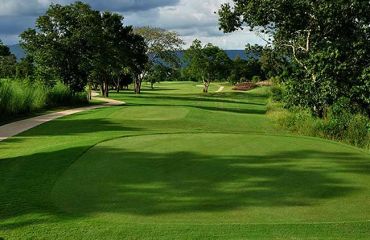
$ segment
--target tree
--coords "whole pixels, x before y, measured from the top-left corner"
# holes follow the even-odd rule
[[[0,39],[0,56],[7,56],[11,55],[11,52],[8,46],[4,45],[2,41]]]
[[[109,86],[114,84],[119,92],[120,79],[121,72],[133,62],[130,54],[132,45],[136,44],[137,42],[129,43],[133,38],[129,35],[133,35],[132,27],[126,27],[122,25],[123,17],[120,15],[108,12],[101,13],[101,30],[100,34],[97,38],[98,43],[96,47],[96,51],[93,57],[93,68],[91,77],[97,81],[100,85],[101,91],[103,96],[108,97],[109,93]]]
[[[173,69],[164,65],[160,64],[154,64],[148,72],[145,79],[148,82],[151,84],[151,88],[154,89],[154,84],[159,82],[162,81],[170,81],[173,76],[175,73]]]
[[[39,76],[38,77],[48,81],[52,78],[59,78],[75,92],[82,91],[87,84],[89,73],[93,67],[91,61],[100,36],[101,26],[101,19],[99,11],[92,10],[89,5],[79,2],[73,4],[64,6],[57,4],[52,4],[47,11],[45,15],[39,17],[36,22],[36,29],[29,29],[21,34],[21,42],[22,46],[30,56],[32,56],[35,62],[36,72]]]
[[[238,57],[231,62],[230,67],[230,75],[228,79],[231,83],[235,84],[240,82],[251,81],[253,77],[257,76],[261,78],[265,77],[261,68],[261,64],[260,61],[254,58],[253,57],[247,60],[242,59]]]
[[[134,81],[134,79],[131,73],[129,72],[122,72],[120,76],[120,84],[121,82],[120,88],[126,87],[125,88],[128,90],[130,83],[131,85]]]
[[[46,81],[50,82],[50,79],[61,79],[73,92],[83,91],[86,85],[99,84],[103,96],[108,97],[109,91],[109,86],[116,82],[120,76],[122,69],[129,67],[133,72],[138,73],[142,72],[143,65],[147,62],[144,40],[139,36],[134,34],[131,26],[123,26],[123,17],[118,14],[107,12],[101,12],[94,10],[87,4],[81,2],[77,2],[73,4],[64,6],[57,4],[52,4],[44,15],[38,18],[36,22],[36,29],[29,29],[21,35],[22,41],[22,45],[30,56],[34,59],[35,65],[35,71],[38,76]]]
[[[16,59],[15,55],[11,53],[9,47],[8,47],[2,43],[1,39],[0,41],[0,78],[9,78],[15,77],[16,69]]]
[[[209,43],[203,46],[200,40],[195,40],[188,50],[185,51],[185,59],[188,61],[187,72],[195,78],[202,80],[204,85],[203,92],[207,93],[209,86],[212,81],[226,79],[230,68],[230,63],[231,61],[227,55],[224,50],[220,49],[220,48]]]
[[[136,94],[140,94],[141,90],[141,86],[142,82],[147,70],[148,64],[147,46],[142,36],[136,34],[132,34],[130,35],[130,39],[128,42],[130,47],[129,56],[130,61],[128,67],[130,75],[133,76],[134,83],[135,87],[134,89]]]
[[[31,78],[33,77],[34,73],[34,62],[31,56],[28,55],[24,58],[23,58],[17,63],[16,68],[16,76],[18,79]]]
[[[366,110],[366,103],[355,98],[354,87],[361,83],[361,77],[363,70],[369,67],[370,42],[370,5],[368,1],[356,0],[319,1],[305,0],[288,1],[284,0],[251,0],[247,1],[241,0],[234,0],[234,6],[227,4],[222,5],[219,11],[220,21],[220,27],[227,33],[248,26],[262,36],[267,35],[265,39],[268,44],[273,44],[275,48],[289,49],[289,57],[296,66],[296,71],[292,77],[299,77],[304,81],[292,81],[290,85],[297,89],[305,88],[309,92],[303,95],[305,106],[310,107],[317,115],[322,116],[326,107],[330,105],[343,96],[351,98],[354,103],[362,105]],[[308,97],[315,96],[316,100],[311,102]]]
[[[143,37],[147,46],[146,53],[148,57],[148,63],[145,68],[144,72],[141,75],[137,80],[135,90],[136,93],[140,93],[141,87],[141,83],[143,79],[150,69],[152,69],[154,65],[163,65],[167,67],[175,68],[179,68],[181,64],[178,56],[177,52],[181,50],[184,43],[183,41],[176,32],[169,31],[159,28],[147,27],[135,28],[135,33]]]

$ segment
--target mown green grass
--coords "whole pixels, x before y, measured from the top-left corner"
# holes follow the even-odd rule
[[[7,239],[368,239],[370,232],[370,183],[369,154],[356,148],[316,138],[287,136],[284,132],[277,132],[265,115],[267,102],[266,89],[262,88],[246,93],[232,92],[228,86],[223,93],[200,94],[201,90],[196,83],[160,83],[155,90],[146,89],[139,97],[129,92],[111,94],[113,98],[125,101],[128,105],[90,111],[59,119],[40,126],[0,144],[0,237]],[[213,85],[210,91],[215,92],[219,86]]]

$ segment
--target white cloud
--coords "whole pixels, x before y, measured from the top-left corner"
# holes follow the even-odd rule
[[[258,44],[263,44],[263,41],[253,33],[246,31],[240,31],[229,34],[225,34],[218,29],[218,17],[215,13],[223,2],[233,2],[230,0],[85,0],[83,1],[89,3],[95,8],[101,10],[107,10],[119,12],[123,14],[125,18],[125,24],[137,26],[152,26],[159,27],[178,32],[183,37],[188,47],[195,38],[199,39],[205,43],[210,42],[225,49],[243,49],[247,43]],[[16,33],[21,33],[25,28],[33,25],[35,17],[43,13],[51,2],[64,4],[73,2],[75,0],[0,0],[0,30],[3,42],[14,43]]]
[[[229,34],[225,34],[219,30],[218,21],[218,15],[214,13],[218,10],[222,3],[231,2],[227,0],[182,0],[175,6],[165,6],[154,10],[150,12],[136,12],[127,14],[123,13],[126,17],[127,23],[136,26],[142,26],[146,25],[151,26],[155,26],[178,32],[186,42],[188,47],[194,39],[198,39],[206,43],[210,42],[225,49],[243,49],[247,43],[256,44],[263,44],[263,41],[253,33],[245,30],[236,32]]]
[[[39,14],[49,5],[49,1],[41,0],[0,0],[0,16],[31,16]]]

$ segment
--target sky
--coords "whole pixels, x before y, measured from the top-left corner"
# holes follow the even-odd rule
[[[117,12],[124,15],[124,25],[132,25],[136,27],[145,26],[150,26],[163,28],[172,31],[178,32],[188,47],[194,39],[198,39],[205,43],[212,43],[224,49],[244,49],[247,43],[254,44],[263,44],[263,41],[253,33],[246,30],[243,30],[228,34],[225,34],[218,29],[218,16],[213,12],[217,11],[222,3],[231,2],[231,0],[82,0],[94,8],[103,11],[110,11]],[[19,39],[19,34],[29,27],[33,27],[37,16],[42,15],[51,3],[69,4],[75,0],[0,0],[0,38],[4,43],[9,45],[16,44]]]

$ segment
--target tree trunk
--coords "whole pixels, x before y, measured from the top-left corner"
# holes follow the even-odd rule
[[[154,84],[155,83],[151,82],[151,89],[154,89]]]
[[[104,82],[103,82],[100,87],[102,97],[103,96],[104,98],[105,94],[105,89]]]
[[[208,93],[209,85],[210,85],[210,81],[204,81],[204,87],[203,91],[204,93]]]
[[[140,94],[141,92],[141,84],[142,82],[140,77],[137,77],[135,80],[135,92],[136,94]]]
[[[105,80],[105,97],[107,97],[108,99],[109,95],[109,85],[107,80]]]
[[[92,99],[92,88],[91,83],[89,83],[88,88],[88,100],[91,101]]]
[[[109,87],[108,82],[109,81],[106,80],[102,81],[101,88],[101,93],[103,97],[108,97],[109,95]]]
[[[120,80],[117,80],[116,90],[118,94],[120,91]]]

